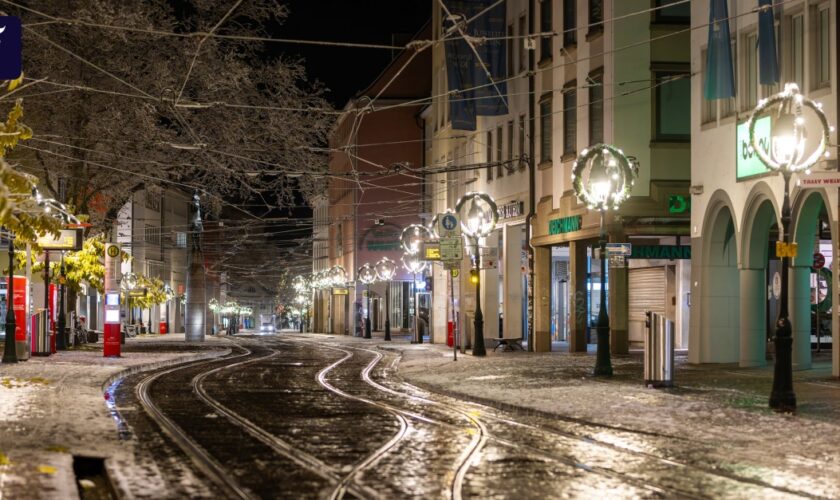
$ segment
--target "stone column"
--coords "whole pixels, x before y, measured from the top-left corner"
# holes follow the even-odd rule
[[[766,332],[767,298],[766,269],[740,269],[740,288],[743,292],[739,299],[740,314],[739,337],[739,366],[746,367],[764,366],[766,362]]]
[[[569,325],[569,352],[587,352],[586,334],[588,321],[587,308],[587,253],[588,241],[574,241],[570,244],[569,279],[570,277],[569,288],[571,295],[569,299],[570,308]]]
[[[525,334],[522,330],[523,320],[523,311],[522,302],[525,292],[522,285],[523,281],[521,255],[522,251],[523,225],[506,225],[505,229],[504,244],[504,262],[499,265],[504,264],[504,295],[502,299],[504,310],[503,325],[505,338],[523,338]]]
[[[792,264],[790,268],[789,286],[790,300],[789,306],[793,340],[793,370],[799,370],[811,369],[811,325],[810,266],[801,266]]]
[[[547,352],[551,351],[550,314],[551,264],[551,247],[536,247],[534,255],[534,338],[534,352]]]
[[[609,289],[608,287],[609,299],[608,298],[610,326],[610,353],[621,355],[629,354],[629,306],[628,283],[628,270],[626,262],[622,267],[610,267],[609,258],[604,262],[608,269]],[[610,242],[626,242],[626,237],[622,230],[611,230]]]

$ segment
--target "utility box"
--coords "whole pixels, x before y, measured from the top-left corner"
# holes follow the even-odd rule
[[[644,385],[657,388],[673,386],[675,333],[674,324],[663,315],[646,310],[646,329],[644,349]]]

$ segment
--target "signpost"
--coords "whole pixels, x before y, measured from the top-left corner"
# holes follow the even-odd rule
[[[825,265],[825,256],[818,252],[813,254],[813,266],[811,266],[815,269],[820,269],[824,267]]]
[[[46,251],[54,250],[67,251],[78,251],[82,249],[83,237],[82,229],[61,229],[58,237],[54,237],[51,233],[47,233],[36,240],[39,247]]]
[[[453,280],[459,276],[461,262],[463,258],[462,249],[461,226],[457,214],[449,212],[438,214],[437,218],[438,222],[436,228],[439,239],[438,248],[438,254],[439,260],[443,262],[445,268],[449,270],[450,286],[450,307],[452,312],[453,330],[453,359],[457,361],[457,350],[459,335],[459,329],[456,317],[454,303],[454,285]]]
[[[120,291],[117,276],[119,271],[121,250],[118,244],[106,244],[105,253],[105,267],[104,286],[105,294],[104,315],[105,323],[104,327],[103,352],[103,357],[120,357],[120,343],[121,339],[120,324]]]

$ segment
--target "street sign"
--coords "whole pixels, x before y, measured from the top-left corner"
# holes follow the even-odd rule
[[[479,255],[483,258],[490,258],[497,259],[498,255],[498,247],[479,247]]]
[[[609,255],[609,266],[615,268],[621,268],[625,266],[625,255]]]
[[[812,267],[816,269],[820,269],[824,267],[825,265],[825,256],[818,252],[813,255],[813,265]]]
[[[447,213],[438,214],[438,222],[437,233],[440,238],[446,238],[461,237],[461,229],[457,214],[447,212]]]
[[[447,261],[459,261],[463,259],[461,237],[447,237],[439,239],[440,260]]]
[[[495,258],[486,258],[482,257],[480,263],[480,269],[496,269],[497,267],[498,260]]]
[[[37,239],[38,246],[45,250],[80,251],[82,248],[83,237],[81,229],[61,229],[58,238],[49,233],[45,234]]]
[[[128,293],[129,297],[134,298],[141,298],[146,296],[147,294],[147,289],[145,288],[137,288],[130,290]]]
[[[350,291],[346,288],[332,288],[332,295],[348,295]]]
[[[630,256],[632,253],[632,243],[606,243],[606,249],[607,255],[611,256],[615,255],[624,256]]]
[[[781,258],[788,257],[793,258],[797,256],[798,250],[798,243],[790,243],[790,244],[780,241],[776,241],[776,256]]]
[[[430,261],[437,261],[441,260],[441,246],[439,242],[423,242],[421,246],[422,252],[422,256],[421,260]]]
[[[452,278],[458,278],[460,274],[460,269],[456,268],[451,268],[450,271]]]

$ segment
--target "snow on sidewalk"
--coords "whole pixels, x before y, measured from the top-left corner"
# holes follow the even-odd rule
[[[623,429],[666,435],[664,440],[652,442],[662,455],[676,454],[709,466],[749,475],[777,485],[828,497],[840,498],[840,422],[837,407],[840,402],[840,386],[834,381],[821,380],[822,390],[816,384],[797,382],[803,393],[816,390],[828,408],[809,413],[816,405],[805,401],[799,415],[778,415],[766,407],[771,379],[769,368],[744,374],[736,368],[686,367],[677,373],[675,388],[666,390],[646,388],[642,385],[641,360],[637,357],[613,358],[615,376],[611,379],[595,379],[591,375],[595,360],[593,355],[561,353],[490,353],[485,359],[462,354],[453,363],[452,350],[439,345],[406,345],[380,343],[380,348],[398,351],[402,357],[398,367],[398,374],[409,382],[430,389],[504,409],[517,409],[542,415],[556,415]]]
[[[133,441],[120,439],[115,421],[111,416],[103,398],[105,385],[114,379],[129,373],[203,357],[224,355],[228,350],[223,340],[210,337],[201,347],[185,344],[183,334],[129,339],[121,358],[103,358],[101,343],[84,346],[78,350],[61,351],[49,357],[33,357],[28,361],[7,365],[0,364],[0,495],[9,498],[78,498],[72,464],[74,455],[106,458],[108,464],[119,463],[122,477],[115,478],[119,488],[133,489],[131,471],[143,469],[141,465],[134,463]]]

